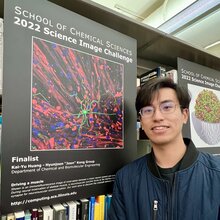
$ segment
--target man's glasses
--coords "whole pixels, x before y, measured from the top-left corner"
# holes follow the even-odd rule
[[[159,109],[162,114],[170,114],[174,112],[176,108],[176,104],[174,102],[170,101],[166,102],[164,102],[159,105]],[[141,109],[139,113],[142,116],[140,117],[147,118],[152,117],[155,111],[155,107],[151,106],[147,106],[142,108]]]

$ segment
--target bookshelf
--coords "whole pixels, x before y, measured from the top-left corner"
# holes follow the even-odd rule
[[[103,195],[91,196],[90,198],[86,198],[78,200],[67,201],[66,203],[58,203],[39,207],[32,209],[21,210],[10,213],[5,214],[1,216],[1,220],[107,220],[108,218],[108,209],[109,211],[112,195],[110,194]]]

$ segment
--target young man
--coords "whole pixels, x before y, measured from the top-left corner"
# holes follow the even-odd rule
[[[220,219],[220,159],[209,154],[200,152],[197,150],[191,140],[182,138],[182,126],[188,121],[190,97],[187,90],[174,83],[169,78],[158,78],[147,81],[145,85],[139,90],[136,100],[136,109],[140,116],[141,125],[151,142],[152,148],[152,152],[144,156],[127,165],[117,172],[109,215],[109,220],[208,220],[216,220]]]

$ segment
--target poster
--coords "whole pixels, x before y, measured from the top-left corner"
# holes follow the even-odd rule
[[[45,0],[36,1],[32,0],[10,0],[5,2],[4,25],[3,106],[2,146],[1,155],[1,210],[2,214],[83,198],[87,198],[93,195],[106,194],[111,192],[115,174],[118,169],[132,160],[136,155],[136,114],[134,106],[136,93],[136,40],[122,34],[58,6]]]
[[[191,101],[189,111],[190,116],[188,126],[185,132],[185,136],[190,137],[194,143],[196,147],[200,148],[200,150],[208,152],[215,154],[220,154],[220,89],[220,72],[198,64],[190,62],[186,60],[179,58],[178,61],[178,83],[187,87],[191,96]]]

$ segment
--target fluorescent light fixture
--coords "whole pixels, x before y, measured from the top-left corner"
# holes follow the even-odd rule
[[[220,0],[199,0],[197,1],[185,9],[169,20],[158,27],[158,29],[164,32],[169,34],[172,33],[185,25],[191,21],[197,18],[209,10],[219,5],[220,7]]]
[[[204,49],[208,49],[217,45],[220,44],[220,41],[217,41],[213,43],[209,45],[208,44],[205,48],[204,46]]]

